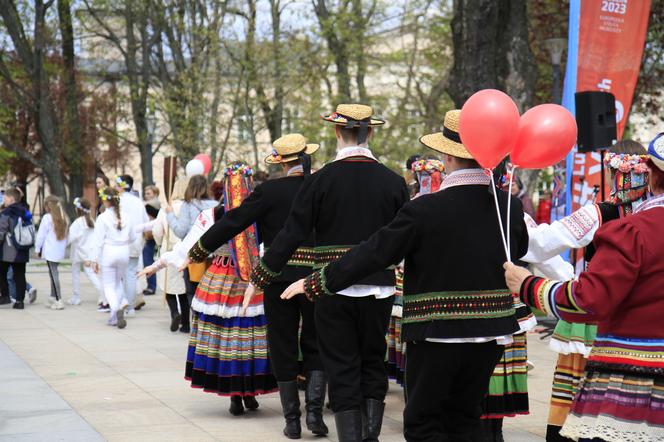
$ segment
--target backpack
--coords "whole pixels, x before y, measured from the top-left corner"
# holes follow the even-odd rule
[[[34,225],[30,224],[26,225],[23,224],[23,220],[20,216],[10,233],[12,244],[19,250],[29,250],[35,243],[35,230]]]

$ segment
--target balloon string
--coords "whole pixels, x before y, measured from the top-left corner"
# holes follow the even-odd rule
[[[500,215],[500,210],[498,202],[497,193],[497,189],[493,175],[493,173],[490,173],[491,182],[493,187],[492,192],[494,199],[500,229],[501,237],[503,244],[504,250],[508,261],[511,261],[503,227],[502,219]]]
[[[511,209],[511,205],[512,199],[511,192],[513,181],[514,175],[517,167],[513,165],[510,175],[508,191],[507,216],[507,223],[506,238],[508,254],[508,261],[512,262],[511,261],[511,250],[510,231]]]

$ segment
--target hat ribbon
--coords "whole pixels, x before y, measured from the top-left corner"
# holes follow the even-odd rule
[[[444,137],[448,139],[457,143],[462,144],[462,142],[459,133],[448,128],[444,126],[442,132]]]

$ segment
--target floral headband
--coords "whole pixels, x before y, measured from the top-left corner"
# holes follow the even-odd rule
[[[116,176],[114,179],[114,180],[122,189],[126,189],[129,188],[129,185],[123,180],[121,176]]]
[[[421,172],[423,171],[428,173],[439,172],[444,172],[445,170],[444,164],[441,161],[432,159],[421,159],[412,163],[411,168],[412,172]]]
[[[646,162],[648,158],[648,155],[624,154],[619,154],[610,152],[605,155],[604,161],[607,166],[623,173],[633,172],[637,174],[643,174],[648,172]]]
[[[241,163],[240,164],[236,164],[229,166],[224,169],[224,175],[228,176],[238,174],[249,176],[253,175],[253,169],[249,166],[245,164]]]
[[[78,197],[76,197],[73,203],[76,208],[84,212],[85,213],[90,213],[90,209],[87,209],[83,207],[81,203],[81,199]]]
[[[119,195],[110,195],[105,193],[106,190],[110,188],[107,187],[102,187],[104,188],[99,189],[98,193],[99,197],[102,201],[107,201],[118,200],[120,199]]]

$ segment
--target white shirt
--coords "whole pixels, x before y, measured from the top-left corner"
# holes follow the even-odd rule
[[[214,224],[214,208],[209,208],[201,212],[196,219],[195,223],[182,241],[174,245],[172,250],[162,254],[159,259],[162,263],[178,267],[182,265],[187,257],[189,251],[206,231]]]
[[[127,192],[125,192],[120,195],[120,208],[123,218],[123,222],[125,217],[134,226],[146,223],[150,221],[145,208],[143,201],[137,197]],[[144,243],[143,235],[136,235],[130,247],[130,257],[135,258],[141,256]]]
[[[127,246],[128,248],[135,243],[137,235],[130,218],[125,211],[121,211],[121,216],[122,220],[121,229],[117,228],[118,220],[112,207],[108,207],[97,219],[94,231],[94,248],[90,256],[92,261],[100,262],[103,251],[104,245],[115,246]]]
[[[68,242],[70,246],[70,256],[72,263],[78,263],[90,260],[90,254],[94,249],[94,227],[88,227],[84,216],[79,216],[72,224],[69,229]]]
[[[41,253],[41,257],[47,261],[55,262],[59,262],[65,258],[67,242],[67,238],[66,237],[60,240],[57,239],[54,225],[51,214],[47,213],[42,218],[35,240],[35,249],[37,253]]]

